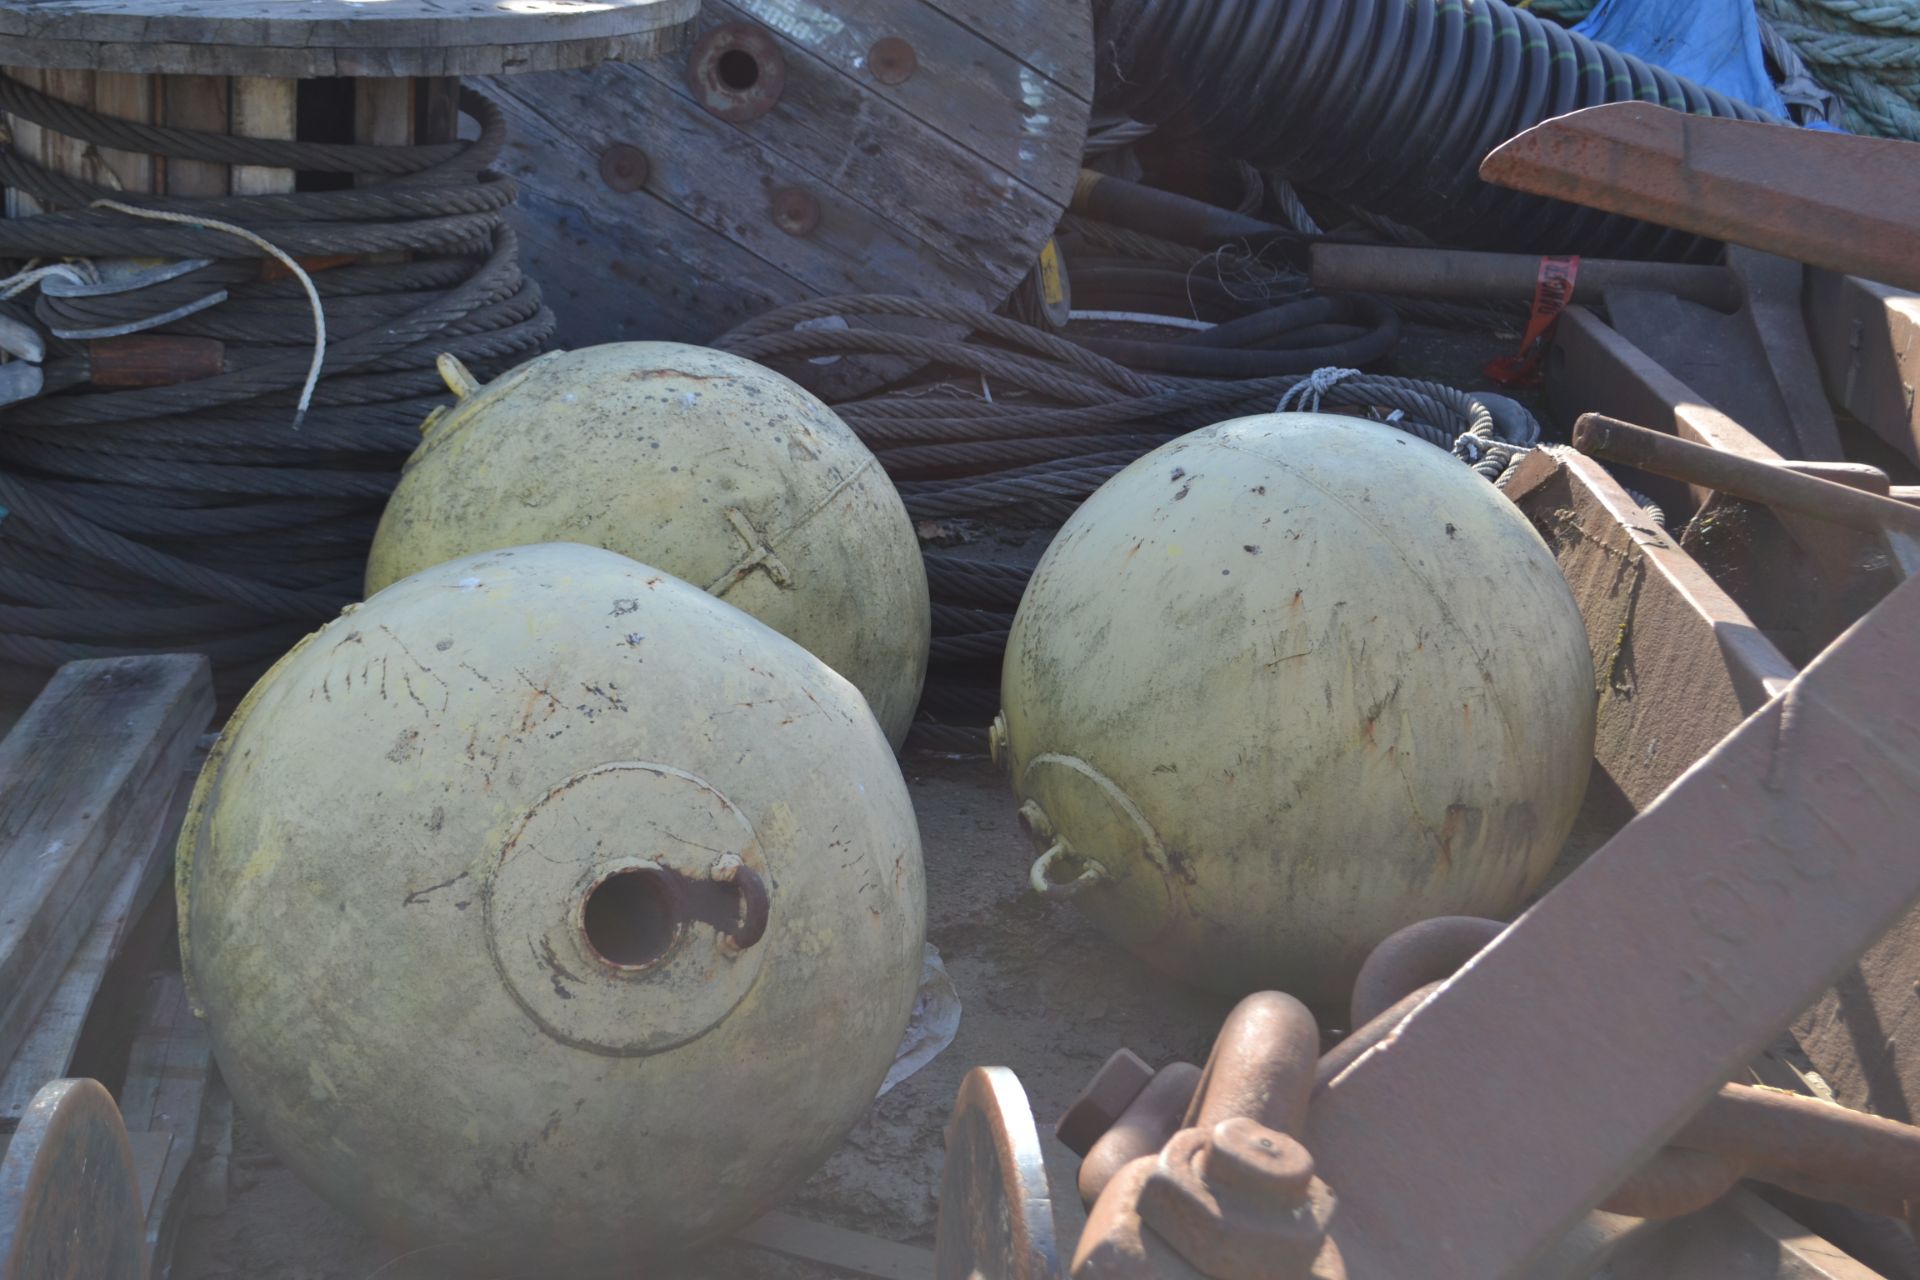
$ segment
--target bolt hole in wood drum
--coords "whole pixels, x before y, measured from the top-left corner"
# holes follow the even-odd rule
[[[509,115],[514,137],[500,165],[521,186],[516,221],[527,269],[545,288],[565,347],[643,338],[703,342],[780,303],[839,293],[908,293],[934,301],[996,306],[1031,268],[1073,190],[1090,112],[1093,43],[1087,0],[854,0],[826,5],[807,0],[706,0],[686,48],[657,59],[559,75],[518,76],[486,82]]]

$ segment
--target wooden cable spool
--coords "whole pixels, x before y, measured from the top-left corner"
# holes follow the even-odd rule
[[[561,346],[647,338],[702,342],[776,305],[833,293],[905,293],[936,301],[996,306],[1033,266],[1074,189],[1087,129],[1093,78],[1090,10],[1086,0],[846,0],[828,7],[792,0],[706,0],[688,48],[646,63],[606,64],[587,72],[496,80],[484,87],[507,111],[514,138],[500,166],[521,185],[516,217],[524,261],[558,315]]]
[[[699,0],[610,0],[523,8],[498,0],[398,0],[376,5],[327,0],[291,5],[268,0],[224,0],[192,4],[169,0],[7,0],[0,4],[0,64],[6,74],[52,96],[127,120],[267,139],[299,139],[342,118],[351,118],[351,141],[389,145],[449,141],[455,136],[458,76],[584,67],[608,58],[649,58],[675,46],[683,36]],[[16,150],[63,173],[131,191],[193,196],[264,194],[295,190],[294,171],[151,157],[102,149],[90,156],[86,144],[9,117]],[[9,192],[9,217],[38,211],[24,195]],[[341,78],[349,83],[325,88],[314,82]]]

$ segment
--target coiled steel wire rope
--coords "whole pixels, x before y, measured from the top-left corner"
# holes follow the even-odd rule
[[[399,147],[253,139],[116,120],[0,77],[0,110],[102,149],[335,176],[366,184],[332,190],[195,198],[129,192],[50,171],[14,151],[0,151],[0,183],[32,196],[48,213],[0,222],[0,256],[20,262],[102,258],[213,259],[211,266],[127,293],[37,298],[30,317],[49,329],[84,330],[133,325],[221,289],[226,301],[148,331],[156,335],[216,339],[225,344],[224,372],[200,380],[127,390],[87,385],[85,344],[50,341],[45,368],[50,394],[0,409],[0,667],[16,673],[83,657],[184,649],[210,654],[222,693],[234,695],[298,638],[360,596],[365,552],[384,502],[428,412],[448,399],[434,361],[450,352],[486,379],[542,349],[555,321],[518,265],[514,236],[503,220],[515,187],[487,169],[505,142],[504,118],[482,95],[463,90],[460,107],[480,126],[475,140]],[[328,342],[310,410],[295,427],[294,407],[313,357],[314,325],[301,281],[272,270],[263,250],[229,233],[91,207],[100,199],[242,227],[298,258],[349,261],[310,273],[324,309]]]

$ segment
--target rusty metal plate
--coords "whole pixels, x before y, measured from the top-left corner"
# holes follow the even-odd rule
[[[937,1280],[1055,1280],[1062,1275],[1055,1242],[1053,1210],[1038,1135],[1025,1093],[1013,1072],[1001,1067],[976,1067],[963,1079],[945,1135],[946,1150],[936,1234]]]
[[[1675,434],[1682,438],[1747,457],[1773,461],[1781,456],[1738,422],[1710,404],[1676,376],[1585,308],[1575,305],[1563,311],[1547,361],[1546,390],[1554,411],[1569,422],[1583,413],[1597,412]],[[1646,487],[1672,515],[1706,501],[1712,491],[1660,481]]]
[[[0,1278],[13,1280],[145,1280],[144,1216],[126,1129],[110,1094],[93,1079],[56,1080],[42,1088],[29,1106],[0,1163]]]
[[[1910,1124],[1920,1120],[1920,910],[1905,916],[1793,1024],[1795,1037],[1837,1099],[1845,1105]]]
[[[1555,459],[1530,460],[1506,490],[1551,547],[1586,620],[1595,665],[1597,773],[1637,811],[1651,804],[1670,784],[1793,677],[1796,670],[1725,591],[1669,537],[1596,461],[1566,452]]]
[[[1739,282],[1740,304],[1729,313],[1661,291],[1638,288],[1610,290],[1605,294],[1609,319],[1617,331],[1783,456],[1800,459],[1837,459],[1843,456],[1836,425],[1823,387],[1802,309],[1802,269],[1798,263],[1737,246],[1728,249],[1728,274]]]
[[[1561,199],[1760,249],[1806,263],[1907,288],[1920,287],[1920,144],[1697,116],[1640,101],[1591,107],[1544,121],[1494,149],[1480,167],[1481,178],[1497,185]]]
[[[1920,463],[1920,405],[1915,394],[1920,382],[1920,297],[1869,281],[1825,271],[1811,271],[1806,278],[1806,303],[1810,331],[1827,390],[1833,399],[1909,461]]]
[[[831,293],[903,293],[938,302],[996,306],[1032,267],[1075,188],[1090,112],[1093,54],[1089,0],[839,0],[828,7],[801,0],[705,0],[690,48],[652,61],[608,64],[566,75],[502,76],[482,86],[506,114],[513,138],[496,166],[520,186],[513,217],[523,264],[558,317],[557,341],[568,348],[630,339],[704,342],[777,305]]]
[[[1920,655],[1920,580],[1909,580],[1407,1019],[1389,1042],[1366,1053],[1317,1096],[1305,1140],[1342,1203],[1332,1233],[1352,1274],[1451,1280],[1498,1280],[1521,1273],[1672,1135],[1709,1094],[1839,975],[1920,896],[1913,832],[1920,827],[1920,687],[1909,676]]]

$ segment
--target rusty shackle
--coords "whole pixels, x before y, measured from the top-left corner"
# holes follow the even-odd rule
[[[1242,1280],[1341,1275],[1325,1229],[1335,1207],[1332,1192],[1315,1175],[1311,1155],[1297,1139],[1314,1085],[1320,1040],[1317,1022],[1302,1003],[1279,992],[1261,992],[1242,1000],[1224,1022],[1204,1070],[1179,1062],[1146,1076],[1137,1057],[1115,1055],[1060,1123],[1063,1138],[1085,1140],[1103,1107],[1109,1113],[1131,1091],[1109,1128],[1086,1147],[1079,1187],[1092,1208],[1071,1267],[1075,1279],[1181,1277]]]

